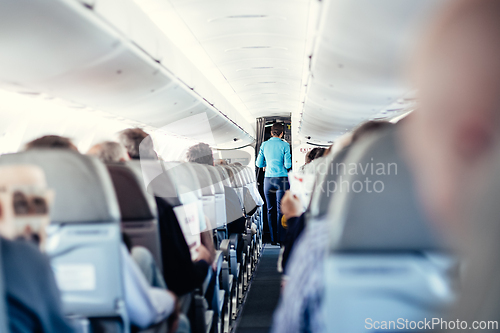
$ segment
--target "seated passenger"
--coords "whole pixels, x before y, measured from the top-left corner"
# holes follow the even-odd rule
[[[42,332],[46,333],[59,332],[73,332],[73,329],[66,320],[63,314],[59,290],[48,258],[40,252],[35,245],[29,242],[12,240],[20,234],[39,232],[39,236],[43,243],[45,233],[44,228],[49,221],[48,212],[50,197],[42,170],[34,166],[21,166],[0,167],[0,185],[2,189],[0,193],[0,243],[5,287],[7,311],[10,331],[22,333]]]
[[[153,142],[150,136],[146,132],[139,128],[133,128],[129,129],[126,129],[118,133],[118,140],[125,148],[131,160],[138,160],[142,158],[147,159],[151,159],[155,160],[159,158],[154,149]]]
[[[189,148],[186,154],[186,160],[193,163],[204,164],[212,166],[214,165],[214,160],[212,150],[208,144],[204,143],[199,143]]]
[[[289,226],[288,251],[285,245],[287,259],[283,258],[286,266],[285,274],[288,278],[280,302],[274,315],[272,333],[285,332],[319,332],[323,329],[320,309],[324,285],[323,278],[323,259],[327,256],[330,236],[328,223],[316,223],[306,226],[305,215],[303,214],[298,217],[298,208],[302,209],[300,201],[289,195],[284,203],[290,217]],[[348,150],[365,136],[374,132],[386,129],[393,124],[386,122],[367,122],[355,130],[350,141],[346,141],[347,147],[336,147],[341,159],[335,163],[340,163],[344,158]],[[318,189],[323,196],[329,195],[329,201],[334,193],[324,193],[322,189]]]
[[[450,319],[467,321],[470,326],[475,321],[500,321],[500,283],[498,271],[498,192],[495,188],[498,178],[498,155],[500,139],[500,110],[498,106],[498,93],[500,86],[500,2],[494,0],[474,1],[454,1],[437,24],[431,30],[418,60],[414,76],[418,89],[418,99],[421,105],[404,126],[405,134],[402,141],[411,161],[420,191],[420,197],[429,214],[449,238],[451,242],[466,259],[463,280],[463,293]]]
[[[214,164],[214,160],[212,151],[209,145],[204,143],[200,143],[190,147],[187,152],[186,157],[187,162],[202,164],[213,166]],[[210,221],[207,219],[207,230],[201,233],[202,243],[209,251],[214,259],[215,257],[215,247],[213,241],[212,227],[210,227],[214,221]]]
[[[315,159],[321,157],[325,154],[326,150],[325,148],[314,148],[306,154],[305,160],[305,164],[309,164],[310,163]]]
[[[214,161],[213,154],[212,150],[208,144],[204,143],[199,143],[189,148],[186,155],[186,160],[189,162],[209,165],[214,167]],[[227,232],[229,235],[234,234],[238,234],[238,248],[236,249],[238,253],[242,253],[244,244],[241,240],[241,234],[246,232],[246,220],[242,218],[235,221],[227,224]],[[213,240],[212,242],[212,248],[213,246]]]
[[[130,159],[128,154],[124,146],[117,142],[109,141],[104,142],[100,143],[93,146],[87,151],[87,155],[92,155],[97,157],[104,163],[113,163],[124,162]]]
[[[148,282],[150,286],[155,287],[167,289],[167,287],[163,276],[154,258],[152,253],[146,248],[142,246],[133,246],[131,239],[126,233],[122,232],[122,238],[125,245],[128,251],[131,255],[145,277]]]
[[[160,237],[162,244],[162,254],[164,275],[165,281],[170,290],[179,296],[190,292],[201,286],[207,276],[208,270],[212,262],[212,255],[203,244],[197,249],[198,255],[196,261],[192,262],[189,248],[184,238],[183,233],[172,206],[164,199],[160,197],[155,197],[158,209],[160,232]],[[157,159],[157,155],[148,134],[141,130],[136,128],[123,131],[120,134],[120,141],[126,148],[131,159],[138,159],[142,158]],[[142,143],[146,138],[146,142]]]
[[[70,139],[65,137],[54,135],[46,135],[34,140],[28,142],[25,146],[25,150],[40,148],[55,148],[70,149],[78,151],[77,147],[74,145]]]
[[[124,291],[125,305],[131,324],[140,328],[145,328],[165,320],[175,311],[176,296],[171,292],[162,288],[157,288],[150,286],[145,277],[136,263],[128,252],[125,245],[123,244],[121,254],[124,283]],[[58,148],[71,149],[72,144],[68,144],[68,140],[60,140],[55,136],[47,136],[51,138],[48,143],[55,141],[60,142],[64,142],[64,144],[50,145],[45,145],[47,142],[46,137],[34,140],[28,145],[29,149],[48,148]]]
[[[189,148],[186,155],[186,160],[189,162],[209,165],[214,167],[214,160],[212,150],[208,144],[204,143],[199,143]],[[235,234],[242,233],[246,231],[246,222],[243,218],[241,221],[236,221],[228,224],[227,229],[229,234]]]

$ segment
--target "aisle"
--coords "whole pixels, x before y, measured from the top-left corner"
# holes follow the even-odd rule
[[[279,246],[273,246],[266,243],[252,282],[249,292],[236,328],[236,333],[268,333],[272,323],[272,318],[273,312],[278,302],[280,294],[280,283],[281,275],[276,271],[278,257],[280,249]]]

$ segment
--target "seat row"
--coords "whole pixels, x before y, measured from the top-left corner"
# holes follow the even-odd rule
[[[48,184],[55,192],[46,247],[62,296],[64,311],[84,332],[92,331],[96,322],[108,332],[130,332],[130,322],[126,310],[120,252],[123,231],[135,246],[143,246],[151,252],[169,287],[179,296],[182,310],[190,319],[192,332],[229,332],[262,249],[262,200],[257,190],[254,172],[249,167],[235,166],[211,166],[192,163],[166,162],[156,160],[136,161],[106,165],[95,158],[67,150],[49,149],[38,149],[0,156],[0,165],[28,164],[38,166],[45,172]],[[174,265],[177,259],[171,249],[177,241],[189,247],[192,260],[196,259],[196,245],[202,242],[202,233],[212,229],[216,253],[213,268],[209,269],[203,283],[190,290],[176,289],[176,271],[184,268],[183,264]],[[159,205],[162,200],[172,208],[173,215],[167,217]],[[181,230],[180,236],[171,233],[176,228]]]
[[[436,227],[427,218],[420,206],[410,168],[398,147],[398,126],[391,126],[369,134],[335,154],[329,154],[325,157],[314,161],[307,167],[316,177],[310,203],[305,215],[307,225],[302,238],[294,249],[292,261],[286,272],[290,277],[281,304],[295,303],[296,309],[310,309],[316,325],[320,324],[327,332],[379,331],[381,323],[391,324],[391,330],[415,331],[415,327],[408,328],[407,323],[416,323],[443,317],[457,295],[455,288],[457,280],[457,260]],[[287,332],[300,325],[293,316],[300,318],[298,313],[293,313],[293,307],[282,306],[276,313],[274,332]],[[293,295],[296,290],[307,290],[303,299],[298,299]],[[321,299],[320,305],[307,303],[316,299]]]

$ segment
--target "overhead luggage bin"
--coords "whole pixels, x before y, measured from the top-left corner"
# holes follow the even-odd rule
[[[330,203],[328,214],[322,219],[310,223],[328,223],[331,231],[330,253],[326,260],[325,274],[326,296],[324,304],[329,314],[326,319],[328,331],[350,332],[366,329],[367,318],[376,321],[396,321],[400,318],[417,322],[426,318],[440,318],[456,296],[453,289],[455,278],[451,273],[456,263],[443,238],[439,237],[438,231],[424,216],[419,206],[409,170],[399,151],[395,140],[397,128],[392,128],[369,140],[362,142],[348,155],[346,162],[363,164],[370,163],[383,163],[386,167],[386,174],[370,174],[370,181],[384,183],[384,190],[338,192]],[[345,180],[351,184],[364,179],[366,175],[345,175]]]
[[[196,115],[204,115],[209,128],[208,133],[203,126],[195,127],[191,134],[203,141],[214,141],[218,147],[232,148],[253,142],[253,129],[244,110],[239,110],[201,73],[132,0],[121,0],[117,11],[115,0],[84,1],[64,0],[49,1],[27,0],[9,0],[0,2],[0,30],[11,32],[0,37],[0,87],[18,92],[37,94],[43,93],[75,104],[108,113],[117,120],[134,120],[153,130]]]
[[[316,142],[326,143],[358,126],[363,119],[390,118],[406,113],[413,102],[412,88],[407,85],[407,81],[403,74],[409,54],[413,52],[415,44],[432,13],[438,11],[446,1],[434,0],[413,1],[409,0],[389,0],[382,2],[373,2],[362,0],[339,0],[323,2],[320,20],[307,82],[308,93],[299,117],[300,125],[300,135]],[[363,17],[362,24],[358,25],[352,24],[354,17]]]
[[[30,164],[39,166],[44,170],[49,187],[55,191],[54,203],[51,212],[51,223],[47,231],[48,237],[46,251],[50,257],[58,285],[62,293],[63,307],[66,314],[94,318],[113,318],[122,323],[128,332],[129,326],[124,302],[121,260],[121,246],[120,210],[111,179],[105,166],[96,158],[79,154],[71,150],[55,149],[38,149],[19,153],[0,156],[0,164]]]

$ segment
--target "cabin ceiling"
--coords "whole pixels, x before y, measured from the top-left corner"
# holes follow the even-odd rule
[[[165,22],[165,18],[176,14],[194,36],[194,43],[199,44],[199,48],[188,48],[187,52],[191,51],[196,52],[198,57],[206,55],[210,59],[201,70],[207,72],[214,69],[220,71],[226,82],[242,103],[240,107],[242,112],[248,112],[254,118],[265,116],[290,116],[291,113],[300,111],[301,103],[300,99],[305,60],[306,42],[311,0],[256,0],[252,1],[238,0],[135,0],[141,7],[162,30],[174,40],[179,32],[174,30]]]
[[[419,35],[439,6],[450,0],[177,0],[6,0],[0,2],[0,86],[13,91],[44,94],[70,101],[82,106],[108,112],[118,119],[132,120],[154,128],[170,127],[178,130],[177,134],[188,133],[201,141],[210,139],[220,148],[240,147],[253,141],[255,118],[265,116],[292,116],[294,140],[305,138],[312,141],[329,142],[368,119],[394,117],[411,109],[414,103],[411,88],[404,79],[405,69]],[[185,120],[200,114],[206,115],[210,134],[193,127],[193,123]]]
[[[184,38],[184,33],[174,28],[184,24],[192,41],[180,47],[194,58],[206,56],[208,60],[199,69],[210,77],[217,71],[223,78],[217,86],[227,85],[241,103],[237,109],[253,118],[265,116],[292,116],[292,122],[300,123],[295,132],[296,138],[319,142],[330,142],[368,119],[390,119],[407,112],[415,106],[414,93],[405,78],[408,62],[423,29],[437,10],[446,0],[298,0],[294,1],[282,0],[135,0],[152,20],[172,39]],[[177,18],[176,27],[169,23]]]

